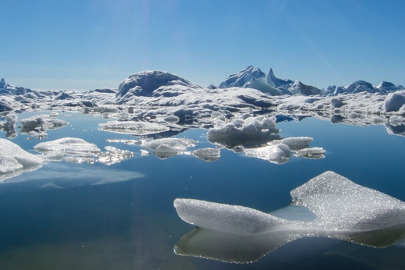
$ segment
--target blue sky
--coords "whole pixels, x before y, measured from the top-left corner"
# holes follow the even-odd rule
[[[266,72],[272,67],[276,76],[283,79],[291,79],[322,88],[331,85],[346,85],[356,80],[362,79],[376,85],[383,80],[405,85],[405,0],[266,0],[197,0],[0,0],[1,13],[0,36],[0,78],[4,77],[10,84],[38,89],[57,90],[85,90],[103,87],[117,88],[120,82],[131,74],[144,70],[162,70],[174,73],[200,85],[218,84],[232,74],[252,65]]]

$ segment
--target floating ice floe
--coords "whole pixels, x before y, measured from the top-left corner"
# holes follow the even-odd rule
[[[272,140],[280,139],[279,130],[276,129],[275,116],[269,117],[258,116],[260,117],[251,117],[244,119],[236,119],[228,123],[221,121],[217,121],[214,128],[210,129],[207,133],[207,139],[212,143],[219,144],[231,149],[238,146],[249,147],[255,147],[260,146]]]
[[[110,121],[103,124],[99,124],[101,130],[117,133],[139,136],[140,135],[148,135],[161,133],[170,130],[170,127],[161,124],[155,123],[144,122],[128,121]]]
[[[175,246],[175,252],[180,255],[201,257],[236,263],[249,263],[257,260],[274,250],[290,242],[304,238],[323,238],[343,240],[372,247],[384,247],[396,244],[400,246],[404,242],[405,228],[405,203],[399,200],[375,190],[361,186],[334,172],[328,171],[291,191],[292,205],[268,214],[248,207],[222,204],[191,199],[175,199],[174,205],[180,218],[186,222],[198,227],[184,236]]]
[[[17,145],[5,139],[0,139],[0,181],[16,176],[24,172],[32,171],[37,169],[41,167],[44,161],[41,157],[32,154],[27,152]]]
[[[28,134],[31,136],[36,136],[36,137],[41,139],[45,137],[47,135],[45,131],[48,130],[58,129],[63,127],[67,125],[67,122],[63,120],[59,119],[50,118],[46,116],[38,115],[40,116],[35,116],[28,118],[22,119],[20,120],[21,126],[21,131],[19,131],[23,134]]]
[[[62,160],[70,162],[79,163],[95,163],[95,158],[100,152],[100,150],[95,144],[89,143],[82,139],[78,138],[65,137],[60,139],[40,143],[34,146],[34,150],[44,154],[48,161],[60,161]]]
[[[245,149],[243,150],[247,157],[253,157],[269,161],[270,162],[278,164],[282,164],[288,162],[290,158],[291,154],[290,148],[285,144],[274,144],[276,145],[271,145],[263,147],[257,148],[251,148]]]
[[[133,152],[127,150],[123,150],[110,146],[105,147],[106,151],[102,152],[95,144],[89,143],[80,138],[75,138],[65,137],[57,140],[40,143],[34,146],[34,150],[44,154],[48,162],[49,161],[64,161],[74,163],[93,163],[98,162],[107,165],[111,165],[122,161],[134,156]]]
[[[161,138],[163,139],[158,139],[150,141],[147,141],[141,144],[141,148],[142,147],[152,150],[157,157],[161,159],[165,159],[176,155],[181,153],[189,147],[194,146],[198,142],[192,139],[180,138]]]
[[[309,144],[313,141],[313,138],[309,137],[290,137],[281,140],[281,143],[287,145],[290,149],[292,151],[296,151],[301,149],[308,148]]]
[[[318,159],[326,157],[324,156],[325,150],[321,147],[314,147],[312,148],[306,148],[298,150],[295,154],[295,156],[310,159]]]
[[[266,146],[255,148],[246,148],[242,151],[249,157],[259,158],[277,164],[281,164],[285,163],[289,161],[292,154],[295,152],[294,156],[299,157],[311,159],[317,159],[324,158],[324,154],[325,150],[321,147],[317,147],[309,148],[309,144],[314,140],[310,137],[290,137],[280,140],[276,140],[268,143],[268,145]]]

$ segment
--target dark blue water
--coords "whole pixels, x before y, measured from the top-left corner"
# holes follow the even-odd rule
[[[300,122],[282,122],[277,125],[283,138],[295,136],[308,136],[314,138],[311,147],[323,147],[326,151],[325,158],[315,160],[292,157],[289,162],[279,165],[222,149],[220,160],[213,162],[206,162],[189,155],[179,155],[161,161],[155,155],[141,156],[141,147],[119,143],[107,143],[106,139],[141,139],[127,135],[98,131],[98,124],[108,121],[100,117],[86,116],[76,113],[64,113],[59,118],[70,122],[65,128],[48,131],[47,141],[69,136],[82,138],[89,142],[97,144],[100,149],[108,145],[136,152],[134,157],[110,166],[99,164],[78,164],[62,162],[49,163],[37,171],[26,173],[0,184],[0,269],[337,269],[403,269],[405,265],[405,249],[394,246],[378,249],[332,239],[306,238],[291,242],[277,249],[255,263],[249,264],[232,264],[199,258],[174,255],[173,248],[181,237],[194,228],[178,217],[173,206],[174,198],[190,198],[251,207],[265,212],[269,212],[289,205],[291,201],[290,191],[327,170],[332,170],[350,179],[356,183],[382,192],[405,202],[405,150],[405,137],[389,135],[383,125],[361,127],[337,124],[308,117]],[[197,147],[214,147],[205,138],[206,130],[197,129],[187,131],[177,136],[199,140]],[[13,142],[30,152],[39,140],[27,140],[28,136],[20,134]],[[93,185],[96,177],[108,179],[113,183]],[[40,188],[50,181],[63,188],[53,189]]]

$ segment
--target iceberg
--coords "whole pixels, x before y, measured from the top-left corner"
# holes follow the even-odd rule
[[[290,242],[304,238],[326,238],[347,241],[372,247],[384,247],[397,244],[401,245],[405,238],[405,203],[381,192],[356,184],[350,180],[332,171],[327,171],[304,184],[291,191],[292,202],[290,206],[270,213],[260,211],[243,206],[229,205],[191,199],[176,199],[174,203],[177,213],[182,220],[198,227],[181,238],[174,249],[178,255],[194,256],[236,263],[249,263],[257,260],[274,250]]]
[[[1,151],[0,156],[0,181],[16,176],[24,172],[32,171],[42,167],[44,160],[40,157],[27,152],[20,147],[16,144],[5,139],[0,139],[0,147]]]

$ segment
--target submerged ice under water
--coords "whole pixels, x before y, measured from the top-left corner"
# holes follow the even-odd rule
[[[17,119],[9,116],[4,135],[15,129],[15,136],[0,140],[2,151],[0,161],[11,166],[1,170],[0,197],[0,211],[1,229],[0,265],[6,269],[24,269],[24,262],[29,261],[32,268],[43,269],[67,269],[93,267],[100,269],[123,269],[127,268],[162,269],[299,269],[304,265],[311,269],[345,265],[346,269],[383,269],[392,264],[399,269],[405,265],[403,215],[405,198],[401,191],[404,187],[401,175],[405,173],[401,163],[405,156],[399,149],[403,144],[403,136],[389,136],[383,126],[378,125],[365,128],[332,123],[295,115],[269,116],[244,114],[228,120],[219,112],[212,115],[213,129],[185,129],[175,123],[180,119],[156,119],[150,122],[128,121],[128,115],[121,114],[117,122],[98,117],[61,112],[57,114],[27,113],[18,117],[30,120],[34,116],[60,120],[69,123],[59,128],[40,127],[34,130],[48,133],[43,137],[26,135]],[[180,216],[199,227],[182,236],[190,227],[180,219],[172,205],[175,198],[194,198],[175,200]],[[248,265],[224,264],[216,260],[231,262],[256,262]],[[215,259],[200,259],[193,256]]]

